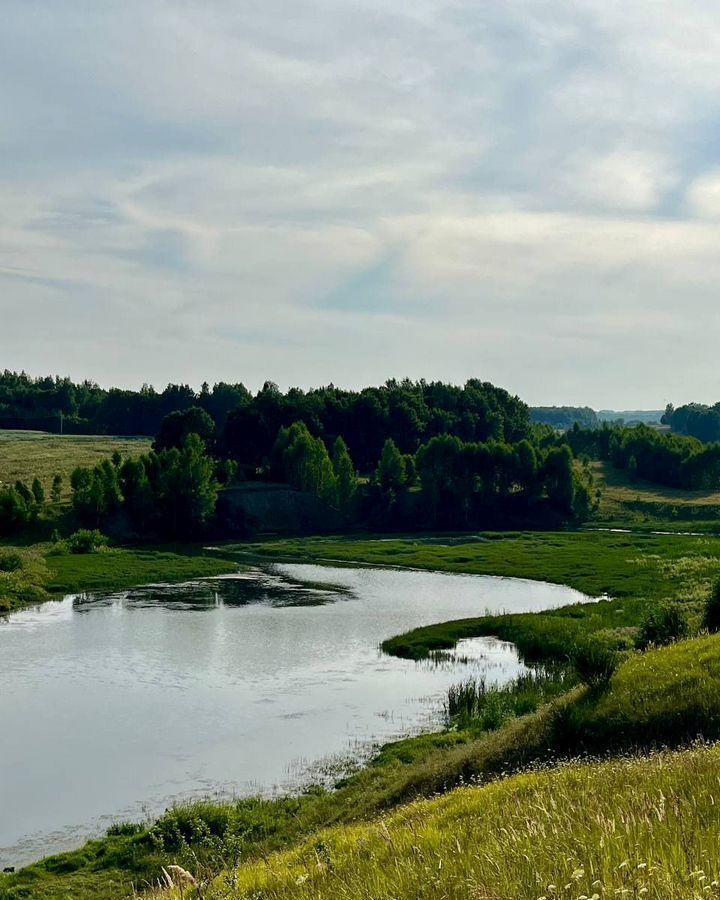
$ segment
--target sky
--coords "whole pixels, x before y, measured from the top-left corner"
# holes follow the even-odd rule
[[[268,378],[283,387],[329,384],[358,387],[396,377],[493,381],[533,404],[565,403],[615,408],[661,408],[668,402],[720,400],[720,7],[715,0],[394,0],[2,0],[0,58],[0,367],[121,385],[241,381],[255,390]]]

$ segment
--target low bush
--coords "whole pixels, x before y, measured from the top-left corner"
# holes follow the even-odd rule
[[[601,688],[608,685],[620,662],[619,654],[598,641],[589,641],[575,647],[571,656],[573,666],[580,680],[592,688]]]
[[[638,645],[642,650],[651,645],[657,646],[670,644],[679,639],[687,637],[689,633],[689,624],[686,616],[677,603],[670,605],[661,605],[650,610],[641,624],[638,640]]]
[[[703,626],[710,632],[715,632],[720,631],[720,579],[718,579],[714,585],[710,594],[706,601],[703,613]]]
[[[19,554],[13,553],[7,553],[0,556],[0,572],[9,573],[19,571],[22,567],[22,560]]]
[[[108,540],[106,536],[96,529],[94,530],[80,529],[68,538],[67,545],[71,553],[78,554],[87,554],[97,552],[103,549],[107,546]]]

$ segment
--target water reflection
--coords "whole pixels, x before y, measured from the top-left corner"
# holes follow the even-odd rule
[[[79,613],[88,612],[103,606],[121,606],[126,609],[164,608],[168,610],[208,610],[221,606],[246,606],[252,604],[267,604],[275,607],[298,606],[316,606],[342,599],[353,594],[346,586],[296,579],[275,570],[254,567],[242,572],[210,579],[171,585],[163,584],[145,586],[120,593],[110,594],[84,593],[73,596],[73,608]]]
[[[183,585],[160,585],[107,595],[80,595],[8,616],[0,627],[0,761],[12,777],[0,778],[0,865],[17,865],[72,846],[117,818],[135,819],[155,814],[175,800],[205,794],[228,796],[291,790],[310,777],[333,778],[340,764],[365,759],[375,745],[441,723],[445,692],[451,683],[476,675],[498,684],[525,670],[512,645],[490,638],[465,641],[435,664],[390,658],[379,651],[380,641],[414,627],[490,611],[543,609],[588,599],[567,588],[518,580],[395,570],[329,568],[307,565],[278,565]]]

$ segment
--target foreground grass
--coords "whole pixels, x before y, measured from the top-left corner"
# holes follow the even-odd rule
[[[71,472],[78,466],[93,466],[109,458],[117,450],[124,457],[137,456],[147,452],[151,445],[150,439],[125,437],[58,435],[27,431],[0,431],[0,483],[13,484],[18,479],[30,484],[34,477],[38,477],[49,496],[53,478],[57,473],[63,477],[62,500],[69,499],[71,492],[69,480]]]
[[[720,847],[717,840],[720,823],[718,776],[720,753],[717,749],[698,749],[675,754],[664,753],[644,759],[623,759],[592,765],[568,765],[552,771],[523,774],[488,786],[456,790],[443,798],[414,803],[374,823],[324,830],[295,849],[231,871],[219,877],[203,896],[220,900],[264,900],[342,898],[347,900],[444,898],[448,900],[532,900],[558,898],[642,897],[657,900],[687,900],[720,896]]]
[[[720,737],[720,636],[704,636],[627,658],[603,693],[578,687],[525,716],[514,717],[497,730],[478,734],[472,727],[414,738],[386,746],[372,763],[332,791],[312,791],[302,796],[276,800],[247,799],[231,804],[200,803],[177,807],[151,826],[121,829],[74,852],[52,857],[0,881],[0,900],[126,897],[157,880],[164,866],[178,863],[209,884],[221,868],[227,870],[207,896],[222,898],[325,897],[402,898],[456,896],[513,900],[520,898],[613,896],[591,886],[598,878],[608,886],[640,890],[641,883],[622,884],[620,864],[626,859],[634,878],[639,862],[661,866],[653,896],[674,898],[708,896],[690,893],[689,871],[715,872],[720,850],[708,862],[701,858],[705,831],[718,833],[720,822],[707,792],[717,791],[718,754],[694,751],[644,762],[563,769],[557,774],[526,775],[478,791],[453,793],[437,809],[458,810],[457,818],[438,819],[427,835],[438,833],[444,842],[435,857],[419,830],[421,820],[433,821],[435,805],[427,804],[399,811],[388,820],[391,842],[376,819],[402,804],[582,753],[623,752],[691,742],[696,736]],[[354,855],[356,840],[373,847],[374,836],[397,851],[398,870],[386,856]],[[236,871],[238,861],[258,860],[311,836],[315,837],[290,855]],[[592,881],[570,880],[560,861],[572,856],[574,868],[592,866]],[[656,832],[649,831],[654,805],[642,797],[665,798]],[[663,774],[666,760],[689,787],[675,790]],[[458,839],[460,846],[451,861],[442,855]],[[463,804],[467,795],[478,798],[471,814]],[[422,849],[413,871],[411,843]],[[318,830],[334,824],[345,827],[317,836]],[[388,865],[390,875],[407,881],[379,880]],[[605,849],[610,855],[607,869],[598,862]],[[484,878],[495,872],[495,894]],[[348,875],[337,881],[331,868]],[[526,867],[526,850],[536,868]],[[549,883],[556,884],[558,893],[547,892]],[[534,870],[541,881],[526,880]],[[511,816],[501,821],[503,805]],[[435,874],[422,889],[433,865]],[[695,832],[701,844],[687,840]],[[648,856],[651,842],[659,849]],[[416,821],[415,832],[404,828]]]

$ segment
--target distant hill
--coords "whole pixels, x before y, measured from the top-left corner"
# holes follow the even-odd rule
[[[665,411],[663,410],[626,410],[622,411],[606,410],[601,410],[597,412],[597,417],[600,422],[615,422],[622,421],[626,424],[634,424],[641,423],[650,425],[655,424],[660,424]]]
[[[575,424],[581,427],[594,428],[605,422],[615,423],[659,425],[665,410],[626,410],[622,411],[602,410],[598,412],[588,407],[558,406],[548,406],[546,407],[530,407],[530,413],[531,421],[550,425],[561,430],[567,430]]]
[[[587,428],[593,428],[598,426],[598,419],[594,410],[588,407],[552,406],[547,407],[530,407],[530,421],[541,424],[547,424],[559,429],[564,430],[571,428],[575,424]]]

